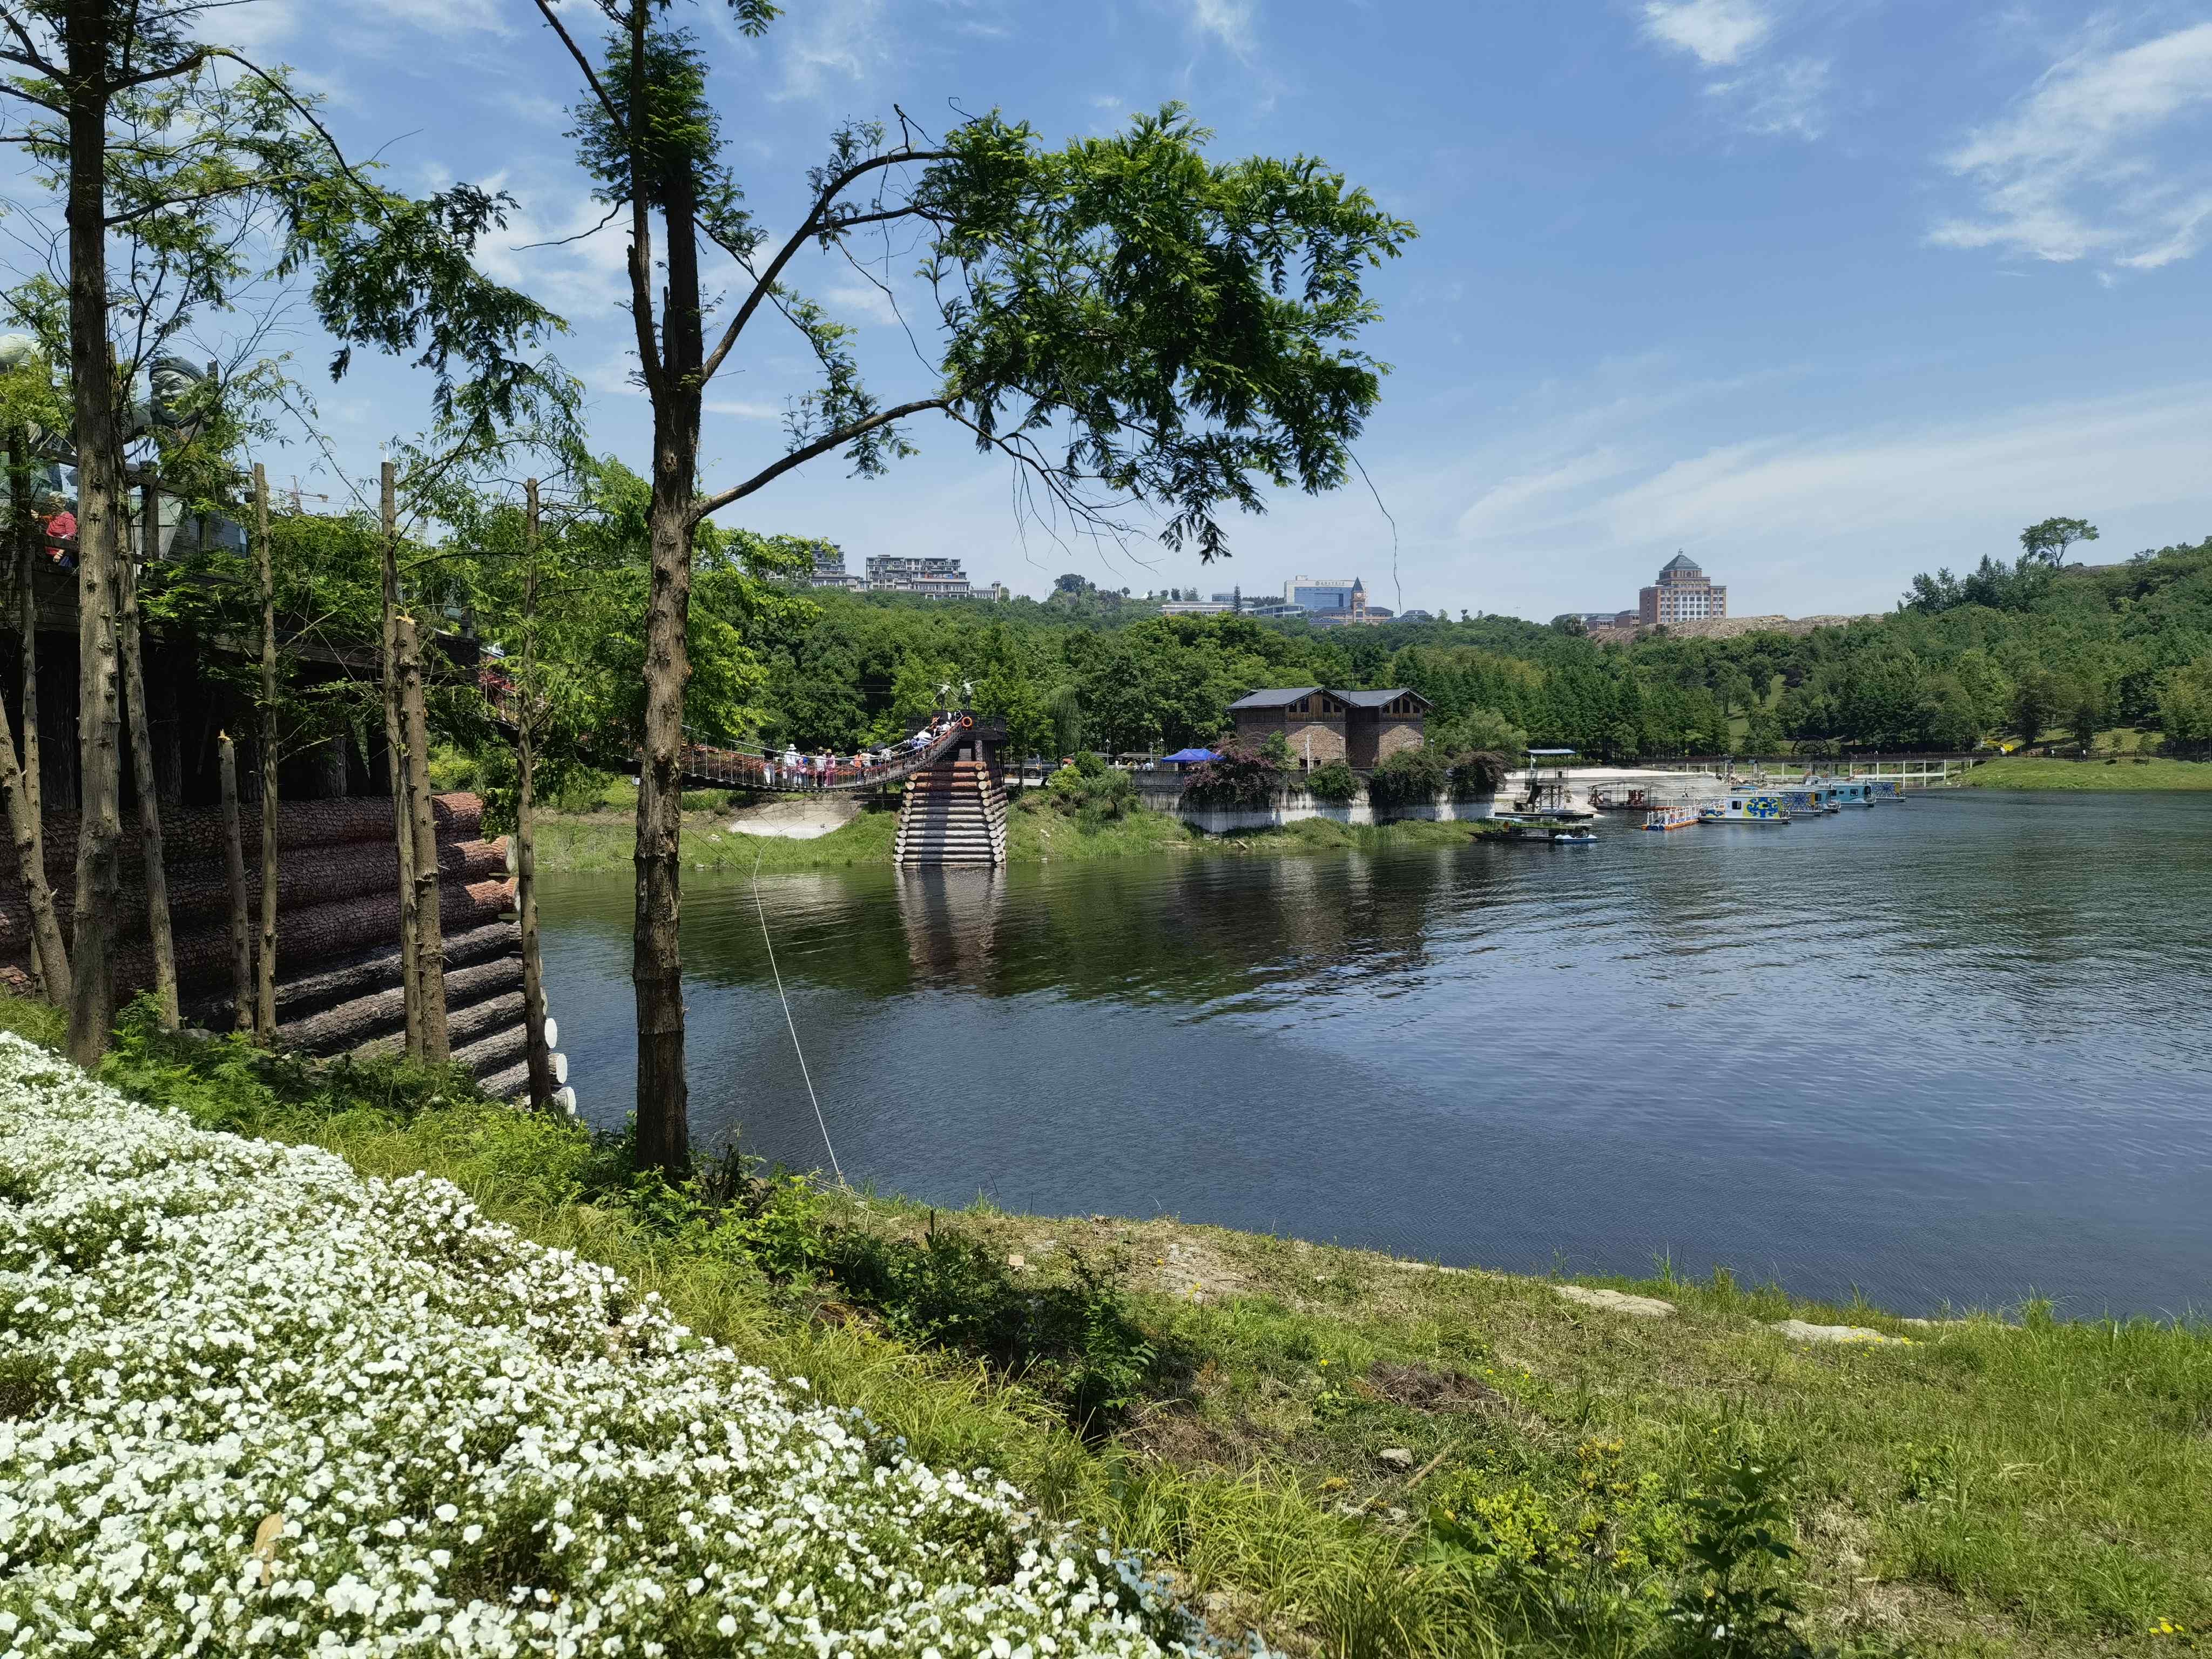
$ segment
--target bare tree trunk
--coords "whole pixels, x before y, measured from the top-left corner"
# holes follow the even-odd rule
[[[234,1023],[238,1030],[251,1029],[254,1004],[252,951],[237,787],[234,744],[227,732],[217,734],[217,760],[224,836],[230,939],[232,946]]]
[[[417,965],[420,975],[423,1060],[441,1065],[450,1058],[445,994],[434,808],[428,772],[428,732],[418,632],[413,618],[404,615],[398,619],[396,635],[399,659],[403,726],[412,817]]]
[[[640,1164],[682,1179],[690,1174],[680,927],[681,757],[685,691],[690,674],[687,643],[701,403],[696,374],[703,356],[696,237],[688,167],[671,168],[664,221],[668,234],[666,303],[662,361],[654,404],[653,478],[648,519],[652,571],[645,644],[646,705],[635,858],[636,883],[633,971],[639,1042],[636,1098],[636,1158]],[[633,247],[632,260],[645,258],[647,250]]]
[[[36,824],[18,765],[12,733],[0,731],[0,781],[33,927],[32,939],[46,999],[66,1006],[70,999],[70,970],[68,951],[43,866]]]
[[[518,782],[515,836],[518,917],[521,939],[527,1072],[532,1107],[544,1110],[551,1104],[554,1086],[550,1047],[546,1036],[546,1011],[535,890],[533,783],[538,700],[535,681],[535,618],[540,544],[540,507],[538,479],[526,481],[526,563],[524,575],[522,659],[517,712]]]
[[[174,1030],[179,1022],[179,994],[143,665],[135,562],[125,548],[117,563],[124,690],[137,791],[155,995],[165,1029]],[[157,479],[149,469],[143,490],[144,554],[149,563],[159,546],[159,490]]]
[[[66,206],[72,396],[78,472],[80,827],[67,1053],[82,1066],[94,1064],[107,1047],[114,1012],[112,946],[119,902],[120,753],[114,574],[117,541],[124,514],[124,485],[114,364],[108,337],[109,295],[106,262],[105,173],[112,7],[94,0],[72,0],[66,9],[68,179]]]
[[[32,563],[36,556],[30,528],[29,468],[23,457],[24,435],[18,430],[9,434],[8,452],[13,520],[13,574],[20,587],[23,663],[23,759],[19,768],[13,733],[0,730],[0,788],[4,788],[12,838],[32,921],[32,956],[42,996],[54,1006],[67,1008],[71,1001],[68,952],[45,869],[37,738],[36,607]]]
[[[38,553],[30,492],[30,465],[22,453],[26,440],[21,430],[11,435],[9,461],[17,569],[21,583],[19,599],[22,656],[22,765],[27,798],[36,835],[40,866],[43,871],[42,787],[39,738],[37,616],[34,571]],[[66,1001],[65,991],[56,1000]]]
[[[273,1043],[276,1026],[275,987],[279,888],[277,862],[278,738],[275,600],[265,468],[257,462],[253,473],[257,561],[261,605],[259,759],[261,779],[261,845],[260,944],[258,961],[254,1029],[259,1041]]]
[[[387,459],[381,466],[382,689],[388,760],[398,861],[401,957],[408,1059],[420,1060],[423,1054],[422,1006],[416,902],[412,799],[402,721],[397,634],[399,603],[395,465]]]

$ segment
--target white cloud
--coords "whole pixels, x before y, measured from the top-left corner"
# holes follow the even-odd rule
[[[896,34],[886,16],[883,0],[828,0],[808,7],[769,38],[781,49],[783,70],[781,98],[811,98],[827,95],[835,82],[863,82],[892,58]]]
[[[2122,267],[2153,270],[2199,251],[2212,224],[2212,167],[2203,161],[2202,118],[2212,108],[2212,22],[2206,21],[2119,49],[2099,40],[2056,64],[2003,118],[1978,129],[1942,161],[1954,174],[1973,182],[1982,194],[1979,214],[1945,220],[1930,234],[1939,246],[2002,249],[2056,262],[2098,257]],[[2181,133],[2194,117],[2200,131]]]
[[[780,420],[785,412],[783,406],[759,401],[735,399],[707,399],[702,404],[703,410],[709,414],[749,420]]]
[[[1828,59],[1807,55],[1778,58],[1771,51],[1781,21],[1775,0],[1648,0],[1643,9],[1643,31],[1649,40],[1693,56],[1701,70],[1714,72],[1703,88],[1708,97],[1726,106],[1737,125],[1760,135],[1815,139],[1826,128],[1823,107],[1832,68]]]
[[[1976,421],[1887,428],[1871,432],[1761,437],[1714,445],[1684,455],[1650,432],[1624,447],[1595,447],[1558,460],[1535,478],[1508,480],[1471,504],[1459,521],[1463,538],[1591,552],[1696,544],[1750,562],[1769,563],[1781,546],[1813,553],[1871,545],[1865,538],[1905,538],[1938,550],[1964,526],[2002,528],[2045,511],[2112,514],[2205,501],[2202,434],[2212,418],[2212,384],[2156,394],[2000,410]],[[1896,542],[1882,540],[1885,557],[1895,557]]]
[[[1692,53],[1707,68],[1731,66],[1743,61],[1772,31],[1775,21],[1759,0],[1651,0],[1644,6],[1644,29],[1653,39]]]
[[[1559,498],[1589,485],[1620,476],[1634,464],[1609,445],[1515,475],[1488,489],[1461,514],[1455,526],[1461,537],[1471,538],[1498,532],[1522,531],[1543,521],[1546,516],[1572,513],[1560,505]]]
[[[848,316],[856,315],[868,323],[885,326],[897,326],[901,319],[891,299],[878,288],[868,283],[854,283],[832,286],[823,295],[823,302],[835,313]]]
[[[1743,76],[1710,83],[1706,89],[1709,95],[1738,100],[1738,121],[1750,131],[1765,135],[1818,138],[1825,129],[1824,101],[1832,66],[1824,58],[1796,58],[1764,67]]]
[[[1255,22],[1257,0],[1188,0],[1192,26],[1200,35],[1211,37],[1239,58],[1249,57],[1256,46]]]

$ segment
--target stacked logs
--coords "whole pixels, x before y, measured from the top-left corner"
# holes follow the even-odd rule
[[[278,803],[277,1037],[282,1045],[318,1055],[398,1052],[404,1045],[397,861],[392,801],[385,797]],[[440,903],[453,1059],[507,1097],[527,1091],[514,1080],[525,1048],[520,948],[506,840],[482,837],[482,802],[469,793],[434,797],[440,868]],[[219,1030],[232,1025],[229,927],[221,813],[216,810],[164,810],[165,864],[181,1003],[188,1017]],[[126,839],[115,964],[118,996],[128,997],[154,982],[139,848]],[[20,993],[30,989],[30,917],[12,861],[0,861],[0,980]],[[76,828],[74,814],[50,813],[44,826],[46,871],[65,933],[73,918]],[[258,808],[241,811],[240,838],[251,858],[261,841]]]

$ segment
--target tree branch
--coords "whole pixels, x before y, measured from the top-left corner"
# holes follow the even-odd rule
[[[846,188],[869,172],[905,163],[954,159],[954,152],[901,150],[862,161],[846,169],[823,188],[799,228],[794,232],[757,278],[753,289],[726,328],[720,341],[702,365],[699,381],[702,388],[714,376],[757,308],[776,284],[784,268],[806,242],[826,229],[823,216]],[[896,215],[884,214],[850,222],[865,222]]]
[[[694,526],[716,512],[751,494],[791,470],[851,441],[911,415],[932,409],[950,410],[952,400],[949,396],[915,401],[884,410],[828,434],[792,452],[740,484],[696,501],[690,518]]]
[[[298,99],[283,82],[269,74],[235,50],[226,47],[208,48],[208,56],[235,62],[275,91],[319,135],[341,169],[369,201],[376,201],[376,192],[347,160],[342,147],[309,106]]]
[[[618,131],[626,131],[617,112],[586,56],[583,54],[554,9],[550,0],[536,0],[538,9],[561,40],[581,71],[592,90]]]

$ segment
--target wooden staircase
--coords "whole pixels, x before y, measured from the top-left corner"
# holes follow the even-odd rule
[[[896,862],[905,867],[952,866],[1001,866],[1006,862],[1006,804],[1002,782],[994,769],[983,760],[943,758],[908,778],[901,811],[895,851]]]

